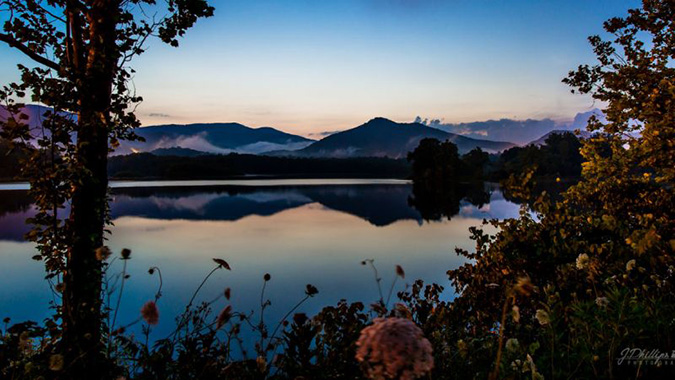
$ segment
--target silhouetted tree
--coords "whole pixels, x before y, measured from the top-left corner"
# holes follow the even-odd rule
[[[95,256],[95,250],[103,244],[105,226],[107,222],[107,159],[110,149],[115,147],[120,139],[133,137],[132,129],[140,125],[132,111],[133,105],[142,99],[129,90],[128,81],[133,71],[127,66],[131,59],[143,52],[143,44],[149,36],[156,35],[165,42],[177,47],[179,37],[200,18],[212,15],[214,9],[204,0],[165,0],[162,8],[153,0],[102,0],[92,1],[70,0],[1,0],[0,15],[4,21],[0,41],[20,51],[40,66],[32,68],[20,65],[21,81],[3,87],[0,98],[10,114],[9,119],[1,124],[4,136],[11,140],[26,140],[36,136],[40,147],[25,164],[40,213],[32,220],[38,226],[29,237],[36,241],[51,277],[62,276],[64,286],[60,315],[63,332],[60,351],[66,355],[65,369],[70,378],[89,378],[101,368],[101,282],[102,266]],[[22,106],[14,101],[27,95],[32,101],[44,104],[53,110],[43,115],[43,128],[47,133],[36,134],[29,129],[21,112]],[[59,220],[57,212],[67,200],[72,206],[67,220]],[[143,6],[154,7],[153,12],[164,12],[165,17],[147,18]],[[74,119],[62,111],[74,114]]]
[[[412,172],[411,177],[416,183],[431,186],[437,186],[441,184],[454,181],[459,178],[461,164],[457,146],[449,141],[444,142],[431,138],[426,138],[421,140],[417,148],[408,154],[407,158],[412,164]]]
[[[484,175],[484,170],[485,166],[489,163],[489,154],[483,151],[480,147],[477,147],[472,150],[461,157],[463,176],[466,178],[470,178],[478,180],[482,180]]]

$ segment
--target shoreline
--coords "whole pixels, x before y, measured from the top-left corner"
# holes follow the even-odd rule
[[[257,177],[258,176],[245,179],[202,180],[188,179],[184,180],[150,179],[140,179],[136,180],[122,179],[109,180],[109,188],[158,187],[182,187],[239,186],[268,187],[277,186],[329,186],[352,185],[408,185],[413,182],[407,179],[385,178],[336,178],[332,177],[326,178],[299,178]],[[30,190],[29,182],[0,182],[0,191],[21,190]]]

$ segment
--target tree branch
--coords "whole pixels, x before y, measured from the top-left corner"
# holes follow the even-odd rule
[[[60,70],[60,66],[56,63],[36,53],[20,42],[8,34],[0,33],[0,41],[7,43],[9,46],[17,49],[36,62],[56,71]]]

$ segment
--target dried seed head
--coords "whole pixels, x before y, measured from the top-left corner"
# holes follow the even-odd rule
[[[226,307],[222,309],[217,318],[216,327],[218,329],[219,329],[229,321],[231,317],[231,307],[232,306],[228,305]]]
[[[231,268],[229,264],[224,260],[219,258],[213,258],[213,261],[219,265],[219,266],[228,270],[231,270]]]
[[[396,265],[396,274],[403,279],[405,279],[405,273],[403,269],[400,265]]]

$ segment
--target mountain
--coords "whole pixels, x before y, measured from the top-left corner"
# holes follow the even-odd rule
[[[251,128],[238,123],[209,123],[211,124],[165,125],[143,127],[136,130],[136,134],[144,138],[146,142],[130,141],[122,142],[119,148],[115,151],[114,155],[127,154],[134,152],[150,152],[155,151],[161,154],[166,154],[165,149],[178,148],[208,153],[226,154],[235,152],[242,153],[258,154],[278,150],[294,150],[303,148],[315,141],[303,137],[286,133],[269,127]]]
[[[210,123],[212,124],[164,125],[143,127],[136,130],[136,134],[144,138],[146,142],[139,142],[123,141],[113,155],[128,154],[134,152],[148,152],[155,151],[160,154],[194,155],[194,152],[176,150],[171,148],[180,148],[207,153],[245,153],[258,154],[276,150],[294,150],[303,148],[315,141],[303,137],[286,133],[269,127],[251,128],[238,123]],[[27,122],[34,136],[38,136],[43,132],[40,128],[44,114],[52,109],[40,105],[30,104],[23,107],[22,113],[28,116]],[[0,105],[0,121],[4,121],[10,116],[6,108]]]
[[[591,116],[595,116],[602,122],[606,122],[602,111],[598,109],[589,110],[591,111],[576,114],[573,120],[569,122],[557,122],[549,118],[520,120],[506,119],[492,120],[453,124],[445,123],[437,119],[423,119],[418,116],[415,121],[426,125],[430,127],[472,138],[496,140],[501,141],[509,141],[521,145],[526,145],[543,135],[555,130],[560,130],[573,131],[577,129],[581,130],[585,130],[588,121]]]
[[[41,128],[44,114],[48,112],[53,112],[52,108],[47,107],[35,104],[30,104],[23,106],[21,113],[29,117],[23,122],[27,123],[31,132],[34,137],[39,136],[42,132]],[[5,121],[9,118],[10,114],[4,106],[0,105],[0,121]],[[60,112],[59,114],[65,117],[71,117],[75,121],[76,116],[67,112]],[[18,114],[13,116],[18,117]]]
[[[575,132],[568,130],[554,130],[549,132],[537,139],[528,143],[527,145],[534,145],[539,146],[544,145],[546,141],[551,135],[556,134],[571,133]],[[586,139],[591,137],[592,133],[581,129],[579,135],[574,134],[581,139]]]
[[[450,133],[418,123],[397,123],[384,118],[375,118],[364,124],[355,128],[333,134],[302,149],[291,152],[274,152],[273,155],[283,155],[307,157],[331,157],[335,158],[352,157],[378,157],[405,158],[409,152],[415,149],[423,138],[435,138],[442,141],[449,140],[458,146],[460,153],[465,153],[477,147],[491,153],[501,151],[514,146],[513,143],[482,140],[462,136]]]

